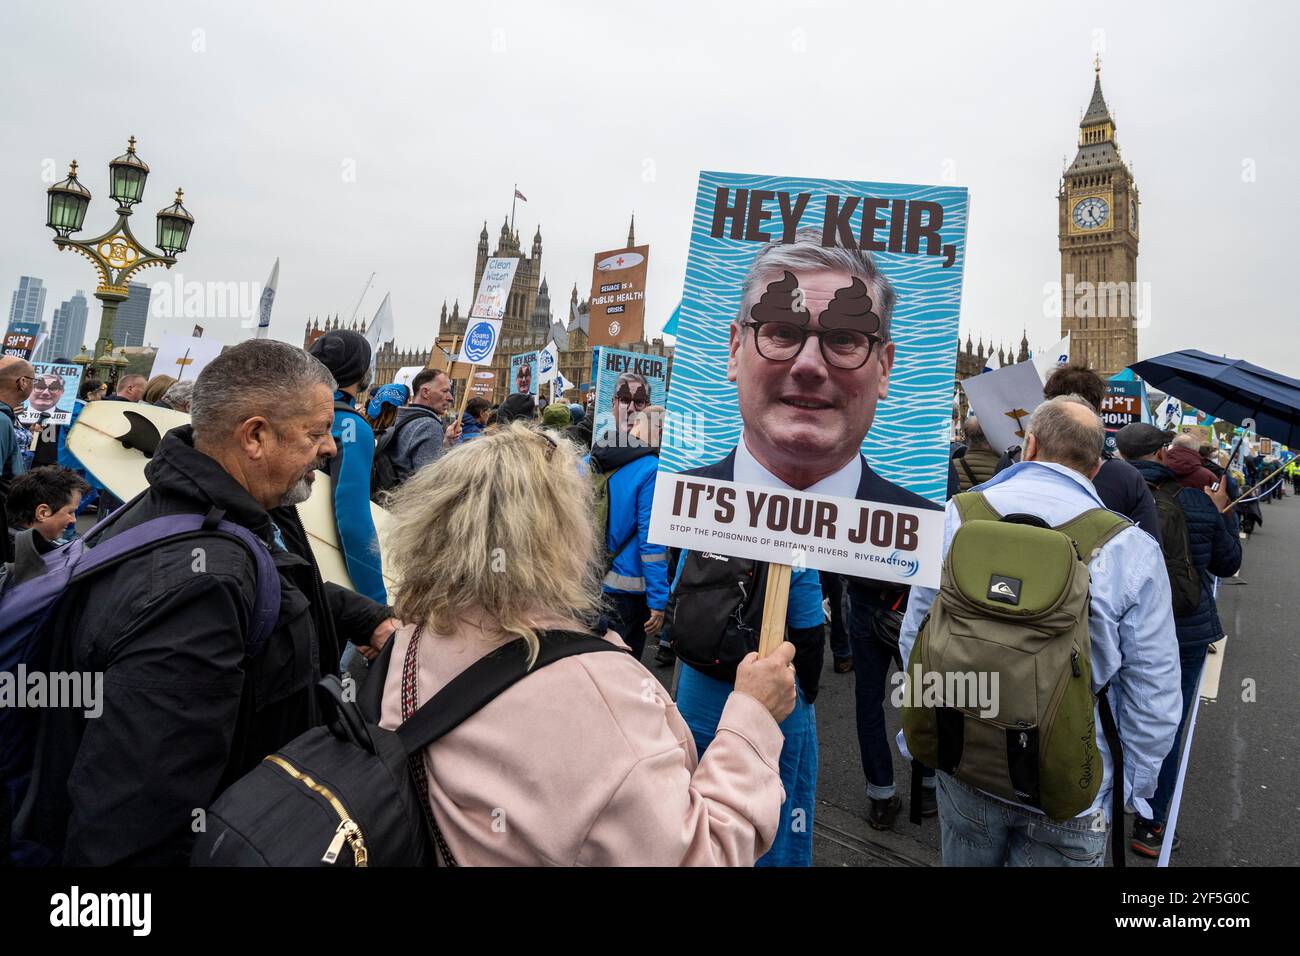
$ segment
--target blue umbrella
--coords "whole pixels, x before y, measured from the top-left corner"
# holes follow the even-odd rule
[[[1135,363],[1129,367],[1150,384],[1205,412],[1238,424],[1249,418],[1254,420],[1256,433],[1288,445],[1300,445],[1300,381],[1241,360],[1212,355],[1198,350],[1182,350]]]

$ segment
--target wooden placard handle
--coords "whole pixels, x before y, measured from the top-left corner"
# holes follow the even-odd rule
[[[478,367],[478,364],[471,364],[469,372],[465,380],[464,388],[461,397],[457,415],[455,421],[459,422],[463,416],[464,411],[468,400],[471,384],[473,380],[474,374]]]
[[[773,563],[768,566],[764,604],[764,609],[759,641],[758,655],[761,659],[767,657],[784,641],[792,567],[791,565]]]

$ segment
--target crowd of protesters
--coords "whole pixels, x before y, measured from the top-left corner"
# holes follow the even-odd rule
[[[43,714],[31,778],[18,805],[5,805],[4,835],[31,860],[81,864],[184,864],[190,857],[193,815],[279,747],[324,721],[315,687],[324,675],[357,674],[386,647],[416,670],[426,698],[491,650],[522,636],[536,656],[538,634],[561,631],[601,636],[626,653],[575,655],[532,673],[426,749],[427,801],[447,853],[462,863],[485,865],[653,864],[810,865],[819,758],[815,707],[829,637],[832,674],[854,673],[857,736],[871,827],[894,827],[901,806],[884,708],[889,670],[903,666],[937,596],[936,590],[794,569],[783,644],[764,660],[751,653],[725,673],[678,659],[679,637],[710,624],[707,605],[683,598],[683,583],[707,579],[717,555],[672,551],[651,542],[650,518],[666,416],[631,372],[609,429],[593,435],[595,408],[514,394],[497,406],[478,396],[461,403],[445,370],[424,369],[407,384],[371,387],[372,355],[363,336],[339,329],[302,350],[276,341],[247,341],[212,360],[194,382],[126,375],[110,396],[93,378],[82,383],[77,408],[104,398],[187,411],[191,422],[168,431],[144,468],[150,486],[102,529],[100,543],[160,516],[205,515],[199,536],[148,546],[87,583],[54,610],[49,668],[104,673],[109,700],[97,720],[63,709]],[[948,495],[977,491],[991,508],[1057,527],[1100,507],[1130,520],[1089,556],[1092,684],[1107,688],[1123,750],[1124,779],[1100,736],[1104,780],[1092,806],[1065,822],[919,765],[912,781],[920,816],[938,816],[946,865],[1102,865],[1114,786],[1136,815],[1132,851],[1153,856],[1162,849],[1182,735],[1210,645],[1221,638],[1214,581],[1238,571],[1245,534],[1233,505],[1242,488],[1197,440],[1138,424],[1118,431],[1116,458],[1106,454],[1100,377],[1075,366],[1052,375],[1019,449],[993,449],[973,415],[952,451]],[[6,560],[25,542],[45,553],[75,534],[77,512],[103,490],[58,439],[38,462],[11,412],[31,393],[32,365],[4,357],[0,374],[0,490],[6,497]],[[319,475],[329,475],[336,530],[354,590],[323,581],[296,506],[307,500]],[[269,553],[280,596],[269,635],[254,654],[248,646],[265,588],[256,548]],[[383,678],[381,726],[396,727],[405,713],[398,667]],[[1170,590],[1177,560],[1189,568],[1195,600],[1181,608]],[[945,512],[945,554],[963,519],[955,498]],[[391,526],[382,555],[372,506],[388,509]],[[673,693],[641,663],[677,669]],[[493,826],[500,807],[510,808],[508,836]],[[240,527],[248,541],[217,531],[218,520]],[[1269,466],[1247,459],[1246,485]],[[1300,490],[1300,471],[1292,462],[1284,476]],[[199,548],[206,573],[191,572]]]

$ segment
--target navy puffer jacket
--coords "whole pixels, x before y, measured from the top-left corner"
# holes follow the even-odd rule
[[[1240,568],[1241,552],[1238,521],[1235,514],[1221,516],[1208,494],[1196,488],[1182,488],[1177,499],[1183,510],[1187,522],[1192,561],[1200,575],[1202,583],[1200,605],[1192,615],[1174,619],[1180,645],[1189,646],[1213,643],[1224,635],[1213,594],[1212,576],[1230,577]],[[1131,463],[1149,484],[1157,484],[1168,479],[1177,480],[1173,472],[1158,461],[1138,460]]]

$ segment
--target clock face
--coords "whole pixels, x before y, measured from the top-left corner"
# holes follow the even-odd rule
[[[1130,199],[1130,227],[1135,233],[1138,226],[1138,205],[1135,199]]]
[[[1109,210],[1107,202],[1099,197],[1089,197],[1079,201],[1075,206],[1073,212],[1073,218],[1076,225],[1082,229],[1093,229],[1098,228],[1105,224],[1108,218]]]

